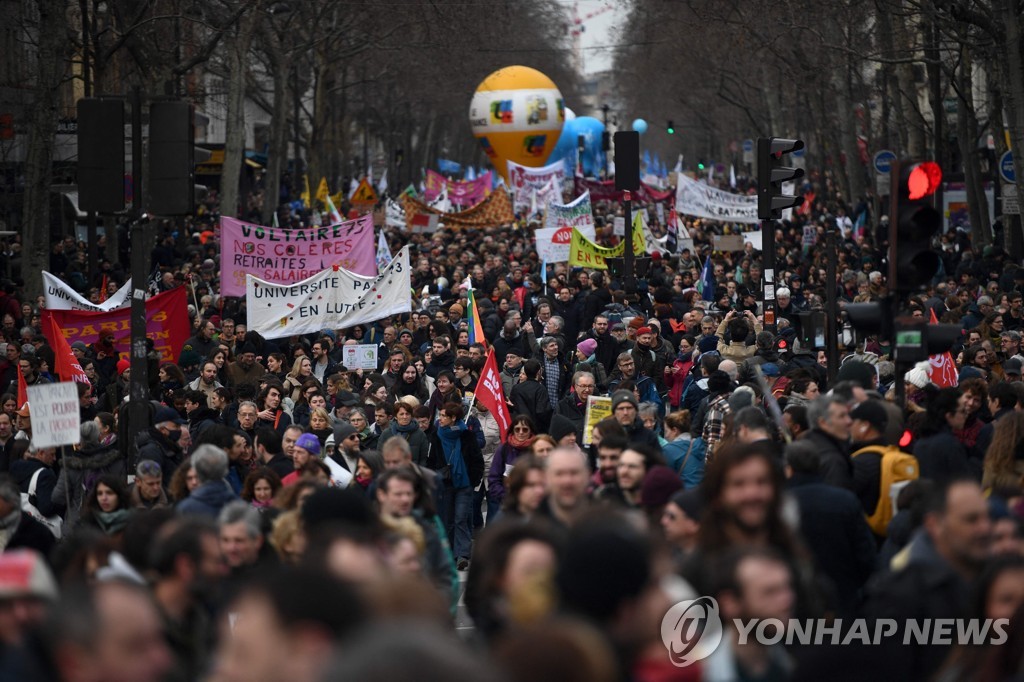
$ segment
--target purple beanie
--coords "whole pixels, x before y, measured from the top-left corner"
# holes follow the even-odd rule
[[[577,344],[577,349],[585,355],[589,356],[593,355],[597,348],[598,343],[595,339],[587,338]]]

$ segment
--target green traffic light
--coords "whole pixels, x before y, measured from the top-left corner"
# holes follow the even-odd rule
[[[675,133],[675,129],[673,127],[669,127],[667,130],[668,134],[673,134]]]
[[[705,168],[705,164],[701,162],[702,163],[698,163],[698,169],[700,170],[704,170]]]

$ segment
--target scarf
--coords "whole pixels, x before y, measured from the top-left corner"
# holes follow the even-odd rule
[[[273,500],[272,498],[264,502],[261,502],[254,499],[250,502],[250,505],[255,508],[260,510],[272,508]]]
[[[517,450],[529,450],[533,445],[537,439],[536,435],[530,437],[525,439],[521,439],[515,435],[512,434],[508,436],[507,443]]]
[[[393,430],[397,433],[403,434],[407,434],[411,433],[415,431],[419,428],[417,423],[414,418],[409,424],[404,426],[399,424],[396,420],[393,424]]]
[[[110,512],[97,511],[94,515],[94,519],[101,530],[107,535],[113,535],[123,530],[126,526],[130,518],[131,509],[123,508]]]
[[[468,471],[462,452],[462,434],[468,430],[464,421],[460,421],[451,426],[442,426],[438,428],[437,432],[441,442],[446,462],[450,466],[452,487],[457,489],[470,487]]]

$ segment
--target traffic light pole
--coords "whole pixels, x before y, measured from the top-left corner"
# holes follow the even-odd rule
[[[635,276],[635,264],[631,208],[631,193],[628,189],[623,192],[623,203],[625,223],[624,235],[623,272],[623,281],[624,289],[627,294],[631,294],[636,293],[638,287]]]
[[[142,100],[140,89],[135,86],[131,96],[132,118],[132,165],[133,213],[134,219],[130,235],[132,249],[130,259],[132,290],[130,309],[130,362],[129,401],[127,407],[127,427],[123,448],[130,461],[137,449],[135,436],[148,430],[151,425],[146,338],[146,299],[148,255],[143,247],[148,217],[145,212],[143,187]]]
[[[826,297],[825,301],[826,313],[825,328],[826,342],[825,347],[827,366],[827,374],[829,385],[833,385],[838,373],[839,356],[838,341],[838,322],[837,282],[837,233],[838,227],[832,223],[826,230]]]
[[[762,238],[762,253],[764,273],[764,280],[762,296],[763,329],[776,333],[778,312],[776,294],[778,286],[775,280],[775,263],[774,226],[772,220],[761,220]]]

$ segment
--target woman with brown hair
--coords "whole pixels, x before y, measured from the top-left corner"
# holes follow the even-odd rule
[[[546,493],[545,470],[544,461],[531,455],[522,457],[517,461],[508,477],[508,486],[501,512],[500,520],[515,518],[524,521],[530,520],[539,507]]]
[[[982,486],[988,491],[1014,491],[1019,495],[1024,485],[1024,413],[1014,411],[1006,415],[995,422],[993,439],[984,456]]]
[[[510,431],[505,442],[497,448],[494,454],[488,476],[488,489],[493,499],[500,503],[504,500],[506,492],[504,483],[505,477],[512,471],[512,466],[520,456],[531,454],[532,448],[537,438],[536,428],[533,421],[528,415],[520,414],[513,417]]]

